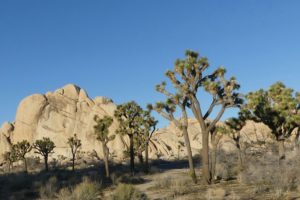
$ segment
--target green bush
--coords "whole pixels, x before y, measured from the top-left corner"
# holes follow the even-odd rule
[[[132,185],[126,184],[119,184],[114,193],[112,196],[112,200],[146,200],[148,199],[146,195],[145,194],[140,192],[133,187]]]

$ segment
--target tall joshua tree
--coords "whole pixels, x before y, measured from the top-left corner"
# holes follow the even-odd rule
[[[33,143],[33,148],[36,149],[35,153],[42,155],[44,157],[45,169],[47,172],[48,170],[48,162],[49,154],[54,153],[53,149],[54,151],[55,146],[54,142],[50,140],[50,138],[45,137],[44,136],[42,140],[36,140],[34,144]]]
[[[115,116],[119,122],[119,128],[117,129],[117,133],[123,135],[128,135],[130,142],[130,169],[133,176],[134,174],[134,136],[135,136],[140,133],[139,132],[142,122],[142,116],[143,110],[136,102],[133,101],[126,103],[117,106],[117,108],[115,112]]]
[[[198,53],[193,51],[187,50],[185,59],[178,59],[175,63],[174,70],[169,70],[166,74],[172,83],[177,92],[177,95],[183,104],[191,109],[200,126],[202,133],[202,154],[203,174],[206,183],[210,184],[212,180],[210,168],[209,155],[209,134],[224,113],[226,109],[233,107],[238,107],[242,102],[241,95],[235,91],[240,87],[235,78],[233,77],[228,80],[224,78],[226,72],[225,68],[221,67],[215,70],[213,73],[205,75],[204,73],[209,68],[209,63],[205,57],[199,57]],[[197,96],[198,92],[202,88],[210,94],[212,99],[210,105],[206,111],[201,107],[200,100]],[[220,108],[220,109],[209,125],[204,121],[209,118],[215,109],[216,108]],[[160,86],[164,87],[164,83]]]
[[[281,82],[277,82],[270,87],[267,91],[261,89],[255,92],[250,92],[247,96],[247,103],[245,107],[250,111],[251,116],[253,120],[258,122],[262,122],[270,128],[278,144],[279,156],[279,161],[285,160],[285,148],[284,143],[287,138],[291,136],[292,132],[299,127],[300,122],[299,107],[299,94],[295,95],[293,89],[287,87]]]
[[[110,141],[114,140],[115,136],[116,135],[113,135],[109,136],[109,128],[112,124],[113,123],[113,119],[111,117],[107,116],[105,116],[102,118],[100,119],[97,115],[93,118],[96,123],[95,127],[94,125],[94,130],[98,140],[101,142],[102,146],[103,153],[104,157],[105,168],[106,172],[106,177],[110,177],[109,166],[109,149],[107,145]]]
[[[176,94],[169,93],[166,89],[166,83],[164,82],[156,87],[157,91],[162,93],[166,95],[168,97],[167,98],[166,102],[157,102],[153,107],[158,113],[171,122],[182,132],[186,146],[187,150],[189,166],[189,172],[192,179],[195,184],[197,182],[197,178],[195,172],[192,153],[188,131],[188,117],[186,108],[187,108],[188,101],[187,97],[182,94],[180,89],[178,89]],[[181,119],[177,120],[174,116],[174,114],[178,106],[181,112]]]
[[[73,137],[68,138],[68,142],[67,142],[71,150],[72,156],[72,171],[76,170],[75,169],[75,165],[76,155],[80,147],[82,146],[81,141],[82,140],[78,139],[76,134],[75,133]]]
[[[16,143],[18,144],[13,145],[13,149],[14,149],[16,154],[18,158],[18,159],[23,160],[24,164],[24,168],[25,172],[29,171],[27,169],[27,161],[25,155],[26,157],[26,154],[30,152],[32,148],[32,147],[28,141],[27,140],[23,140],[23,141]]]

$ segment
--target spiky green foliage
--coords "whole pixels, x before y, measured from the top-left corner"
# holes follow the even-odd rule
[[[23,140],[23,141],[16,143],[18,144],[13,145],[13,149],[14,149],[19,160],[23,160],[24,164],[24,169],[26,173],[27,171],[27,162],[25,157],[27,153],[29,153],[31,151],[32,147],[28,141],[27,140]]]
[[[4,160],[7,162],[8,166],[8,171],[10,171],[13,166],[13,163],[17,161],[18,161],[18,157],[17,155],[14,147],[13,146],[10,150],[10,151],[5,152],[3,155]]]
[[[98,140],[105,143],[106,144],[110,141],[114,140],[115,136],[116,135],[113,135],[109,136],[109,128],[112,124],[113,122],[113,118],[109,116],[104,116],[103,118],[99,118],[97,115],[94,118],[95,123],[96,121],[96,126],[95,124],[94,128],[97,139]]]
[[[298,127],[300,123],[300,116],[298,112],[299,108],[299,100],[294,93],[293,89],[287,87],[281,82],[277,82],[270,87],[267,91],[261,89],[255,92],[250,92],[247,96],[247,101],[246,108],[249,110],[253,120],[257,121],[262,122],[268,126],[272,130],[272,134],[275,136],[276,140],[283,140],[289,137],[294,129]]]
[[[143,110],[136,102],[132,101],[117,106],[117,108],[115,112],[115,116],[121,125],[119,127],[116,132],[122,135],[134,135],[138,133],[141,125],[142,119],[142,114]]]
[[[56,146],[55,146],[54,142],[49,139],[51,138],[45,137],[44,137],[40,140],[36,140],[34,144],[33,143],[33,147],[36,151],[34,152],[41,155],[44,157],[45,166],[45,170],[48,171],[48,160],[49,154],[54,153],[54,151],[53,151]]]
[[[72,171],[76,170],[75,169],[75,163],[76,155],[79,149],[82,145],[81,140],[77,138],[77,136],[75,133],[73,137],[68,138],[68,142],[67,142],[71,150],[72,156]]]
[[[245,108],[249,110],[252,119],[258,122],[262,122],[268,126],[271,129],[272,133],[281,146],[279,146],[280,159],[284,159],[284,152],[280,152],[284,147],[284,140],[291,136],[292,133],[295,128],[299,127],[300,123],[299,106],[299,98],[298,94],[294,94],[293,89],[286,87],[282,82],[278,82],[270,86],[268,90],[261,89],[255,92],[250,92],[247,96],[247,103]]]
[[[113,118],[109,116],[104,116],[103,118],[99,118],[97,115],[94,118],[95,123],[96,121],[96,125],[94,126],[94,130],[98,141],[99,140],[102,144],[102,147],[104,158],[106,172],[106,176],[108,177],[110,176],[109,169],[108,159],[109,155],[109,148],[107,147],[107,143],[115,139],[115,135],[109,135],[109,129],[113,122]]]
[[[143,110],[136,102],[132,101],[131,102],[125,103],[117,106],[117,108],[115,111],[115,116],[119,122],[119,126],[116,132],[117,133],[123,135],[128,135],[130,140],[130,163],[131,173],[134,174],[134,137],[140,137],[137,135],[141,133],[140,131],[143,124]]]

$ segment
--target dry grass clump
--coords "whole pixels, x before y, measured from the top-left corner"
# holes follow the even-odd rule
[[[168,192],[173,199],[177,197],[181,196],[194,192],[193,190],[194,190],[192,186],[194,185],[190,177],[179,177],[175,179],[176,178],[165,177],[163,177],[155,181],[154,185],[150,188],[148,189],[155,190],[168,190]]]
[[[119,184],[115,190],[112,196],[111,197],[112,200],[146,200],[148,199],[146,195],[143,193],[137,190],[130,184]]]
[[[84,177],[82,182],[77,185],[73,188],[72,189],[66,188],[62,188],[56,195],[57,199],[62,200],[93,200],[100,199],[101,190],[101,186],[102,187],[100,183],[93,181],[85,177]]]
[[[240,173],[239,177],[240,183],[244,184],[253,185],[254,187],[253,191],[253,195],[265,193],[269,193],[272,199],[284,199],[289,192],[296,191],[298,186],[300,182],[300,169],[298,168],[299,164],[299,158],[295,157],[291,157],[279,163],[277,155],[267,154],[261,158],[250,159],[247,163],[247,168]]]
[[[101,184],[97,182],[93,181],[92,181],[86,177],[83,178],[82,182],[72,187],[65,187],[61,188],[61,184],[58,181],[56,177],[50,177],[48,181],[44,184],[40,186],[39,192],[40,198],[42,200],[56,199],[63,200],[93,200],[100,199],[101,188]],[[36,183],[37,186],[40,183]]]
[[[58,182],[56,177],[50,177],[48,181],[43,185],[41,186],[39,190],[40,198],[41,199],[45,200],[48,199],[54,199],[58,190],[59,186],[58,187]]]
[[[225,190],[222,188],[208,188],[206,194],[206,199],[209,200],[223,200],[225,197],[227,193],[226,190]]]

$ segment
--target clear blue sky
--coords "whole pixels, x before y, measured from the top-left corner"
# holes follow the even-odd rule
[[[262,88],[266,88],[279,79],[296,90],[300,90],[299,78],[300,66],[300,1],[250,0],[246,1],[228,0],[189,1],[167,0],[104,1],[96,0],[83,1],[69,0],[54,0],[48,1],[34,0],[1,0],[0,5],[0,67],[1,71],[0,86],[0,123],[7,121],[13,121],[18,104],[22,98],[34,93],[43,93],[54,90],[68,83],[74,83],[87,90],[91,97],[100,96],[108,96],[118,103],[135,100],[142,105],[159,100],[162,96],[155,92],[154,86],[164,79],[164,72],[172,67],[175,59],[183,57],[185,49],[191,49],[199,51],[201,55],[208,57],[212,68],[223,65],[228,69],[228,76],[235,75],[242,86],[241,91],[246,92]],[[225,116],[230,116],[233,112],[228,111]]]

